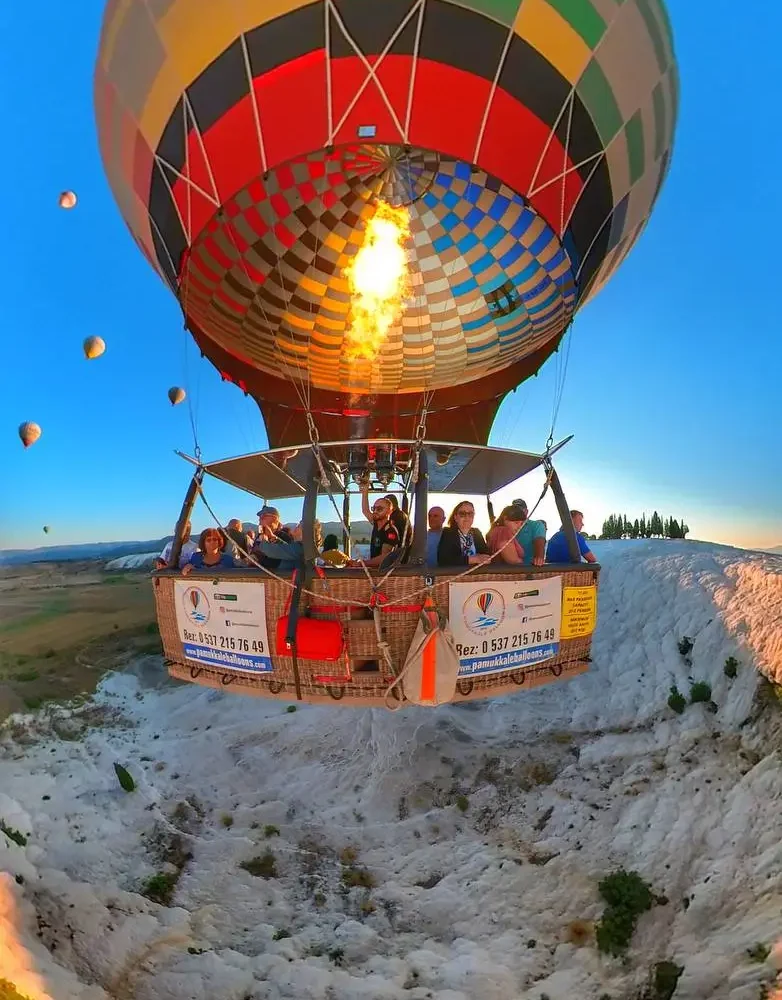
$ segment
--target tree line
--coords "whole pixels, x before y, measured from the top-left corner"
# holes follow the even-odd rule
[[[683,519],[679,520],[673,517],[661,518],[658,512],[654,511],[649,519],[644,513],[640,519],[636,518],[632,521],[625,515],[610,515],[603,523],[602,532],[599,536],[600,540],[628,538],[660,538],[685,539],[690,529]]]

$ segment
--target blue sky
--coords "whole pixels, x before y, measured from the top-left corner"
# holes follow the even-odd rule
[[[733,0],[669,0],[681,75],[681,111],[672,169],[648,229],[617,275],[576,320],[556,437],[576,434],[557,464],[571,504],[584,510],[591,531],[613,510],[636,514],[653,508],[687,518],[693,537],[749,546],[782,544],[782,448],[779,444],[782,343],[776,291],[780,280],[773,239],[780,220],[777,171],[782,145],[778,122],[778,39],[782,26],[782,6],[754,4],[752,16],[738,17]],[[85,3],[69,9],[66,34],[60,18],[41,18],[31,5],[12,4],[4,17],[5,56],[0,72],[6,98],[5,133],[12,153],[0,159],[5,237],[0,245],[5,283],[2,325],[6,362],[0,404],[0,548],[84,541],[157,537],[170,531],[190,477],[174,449],[192,452],[193,438],[188,406],[170,407],[165,394],[171,385],[184,385],[191,395],[203,456],[216,458],[265,448],[263,425],[254,404],[220,378],[184,334],[177,304],[138,252],[122,221],[102,172],[92,111],[92,76],[102,5]],[[556,361],[504,403],[490,443],[536,450],[544,444],[551,420]],[[232,515],[253,519],[257,501],[214,483],[207,496],[224,523]],[[23,419],[40,423],[44,434],[36,446],[24,452],[15,433]],[[100,334],[109,345],[103,358],[87,364],[80,351],[83,338]],[[520,494],[531,503],[540,491],[540,479],[533,476],[497,497],[498,504]],[[59,211],[56,196],[64,188],[76,189],[80,200],[74,212]],[[298,504],[281,504],[284,520],[296,518]],[[545,501],[540,513],[554,525],[554,507]]]

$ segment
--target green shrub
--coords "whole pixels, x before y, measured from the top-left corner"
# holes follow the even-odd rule
[[[141,891],[141,894],[152,901],[165,906],[170,906],[180,875],[179,871],[176,873],[159,873],[153,876],[146,882]]]
[[[651,1000],[671,1000],[675,991],[679,978],[683,972],[683,968],[670,961],[664,961],[654,965]]]
[[[724,666],[724,675],[730,679],[734,679],[737,675],[737,670],[739,665],[738,661],[735,657],[731,656],[726,659]]]
[[[272,824],[268,824],[264,826],[264,836],[267,838],[280,835],[280,831],[278,827]]]
[[[677,643],[679,652],[683,656],[687,656],[692,650],[694,646],[693,640],[687,636],[683,636]]]
[[[708,703],[711,699],[712,691],[711,686],[706,682],[701,681],[691,684],[690,699],[692,704],[701,703]]]
[[[0,818],[0,831],[4,834],[13,842],[23,848],[27,843],[27,837],[19,831],[9,826]]]
[[[679,691],[676,685],[671,685],[670,692],[667,702],[668,706],[675,712],[678,714],[682,714],[686,706],[686,700],[682,694]]]
[[[239,866],[255,877],[260,877],[266,879],[276,878],[278,874],[276,866],[276,860],[274,854],[268,849],[263,855],[259,855],[240,864]]]
[[[627,949],[635,929],[639,915],[652,907],[655,898],[650,887],[635,871],[628,872],[621,869],[603,878],[598,886],[598,891],[608,905],[595,930],[598,949],[602,952],[616,956],[622,955]]]
[[[134,791],[136,787],[135,781],[128,771],[120,764],[115,763],[114,768],[121,787],[124,791],[129,793]]]

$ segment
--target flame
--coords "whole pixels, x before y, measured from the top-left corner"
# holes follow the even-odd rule
[[[395,208],[380,200],[373,217],[367,222],[363,246],[343,271],[352,297],[350,323],[346,331],[344,348],[347,361],[373,360],[381,349],[392,326],[401,318],[409,290],[409,279],[405,243],[410,238],[409,213],[406,207]]]

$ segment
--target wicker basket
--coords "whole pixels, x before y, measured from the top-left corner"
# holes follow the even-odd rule
[[[339,701],[347,705],[382,706],[390,683],[400,671],[417,626],[424,595],[429,584],[436,605],[447,610],[449,581],[455,574],[426,578],[407,568],[383,581],[379,615],[382,638],[388,645],[392,666],[390,671],[379,650],[374,616],[369,607],[373,592],[365,575],[334,571],[322,579],[315,579],[308,588],[313,592],[302,599],[302,611],[316,618],[340,620],[346,637],[346,653],[340,662],[327,664],[301,660],[295,664],[291,656],[272,655],[273,673],[261,675],[187,662],[180,639],[174,601],[176,573],[165,572],[155,576],[153,586],[164,652],[171,677],[213,687],[225,687],[240,693],[317,703]],[[499,696],[573,677],[589,669],[592,635],[561,640],[556,657],[520,669],[460,680],[455,701]],[[493,581],[537,580],[560,576],[564,587],[598,587],[599,567],[593,564],[564,571],[513,568],[512,574],[484,571],[470,574],[469,581],[487,584]],[[275,635],[277,621],[284,613],[290,593],[290,583],[249,571],[236,570],[229,575],[232,582],[265,583],[267,631],[270,637]]]

